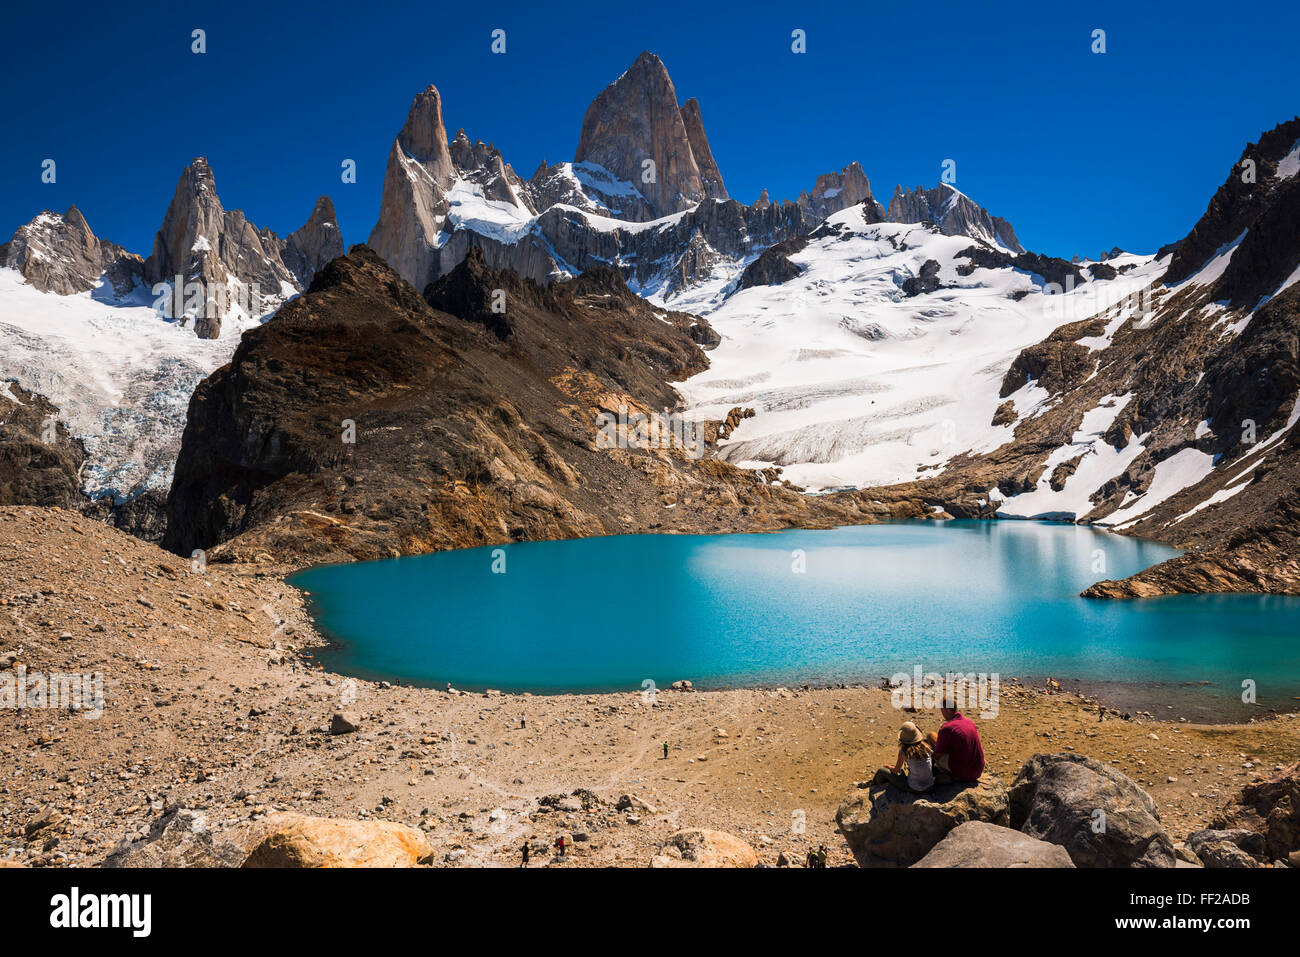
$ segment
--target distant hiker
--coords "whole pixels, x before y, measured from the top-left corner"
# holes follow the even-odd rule
[[[913,722],[907,721],[901,727],[899,733],[899,750],[893,767],[882,767],[876,771],[871,784],[892,784],[901,789],[919,793],[930,790],[934,783],[931,759],[932,747]],[[906,774],[902,773],[906,764]]]
[[[979,733],[974,723],[957,710],[954,702],[946,701],[941,709],[945,721],[937,734],[932,732],[926,736],[934,754],[936,768],[935,783],[972,782],[979,780],[985,767],[985,758]]]
[[[520,725],[521,729],[526,729],[526,717],[521,715],[520,721]]]
[[[566,852],[566,844],[564,836],[562,835],[556,839],[556,845],[558,856],[564,857]]]
[[[815,869],[817,866],[817,858],[816,851],[811,848],[806,852],[805,865],[808,869]]]
[[[528,843],[526,840],[522,846],[521,850],[522,860],[521,867],[528,867],[530,860],[530,848]]]
[[[828,854],[826,846],[820,843],[817,853],[818,868],[824,869],[826,867],[827,863]]]
[[[662,745],[663,751],[663,755],[664,759],[668,759],[669,755],[669,745],[665,740]]]

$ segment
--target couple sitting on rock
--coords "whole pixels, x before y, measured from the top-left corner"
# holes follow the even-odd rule
[[[936,784],[976,782],[984,771],[985,761],[979,733],[974,723],[955,708],[945,705],[942,709],[944,723],[937,733],[923,734],[912,721],[904,722],[899,731],[899,750],[894,767],[880,767],[870,784],[891,784],[901,789],[919,793],[930,790]]]

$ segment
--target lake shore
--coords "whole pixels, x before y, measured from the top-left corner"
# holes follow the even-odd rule
[[[834,825],[835,809],[854,785],[892,757],[897,726],[908,717],[933,730],[938,714],[902,715],[879,688],[665,690],[646,701],[639,692],[543,696],[451,692],[353,680],[318,669],[307,655],[321,644],[298,592],[283,581],[284,569],[261,565],[210,565],[201,575],[177,557],[72,513],[30,508],[0,508],[0,653],[31,672],[102,672],[105,712],[93,721],[68,710],[24,708],[7,714],[0,750],[8,769],[0,803],[0,857],[38,865],[99,865],[119,841],[144,833],[169,806],[197,808],[214,830],[235,833],[278,809],[325,817],[395,821],[423,829],[443,865],[517,865],[522,841],[546,847],[561,833],[573,838],[573,853],[560,862],[537,852],[534,866],[646,865],[671,832],[691,825],[729,831],[752,843],[767,863],[825,842],[835,864],[852,860]],[[1053,694],[1011,684],[1003,689],[998,717],[979,721],[991,770],[1009,782],[1025,759],[1039,751],[1075,751],[1115,765],[1150,791],[1175,839],[1203,826],[1242,786],[1300,752],[1300,720],[1294,714],[1234,725],[1098,717],[1095,701],[1069,690]],[[609,800],[596,809],[541,804],[541,799],[586,788]],[[330,734],[331,715],[342,710],[357,718],[355,733]],[[47,808],[62,821],[29,840],[27,827]],[[651,809],[614,810],[625,793]]]

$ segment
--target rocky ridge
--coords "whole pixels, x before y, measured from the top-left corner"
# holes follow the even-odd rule
[[[143,271],[143,260],[114,243],[98,239],[75,204],[63,214],[45,211],[17,230],[9,241],[0,245],[0,266],[15,269],[38,291],[62,295],[70,295],[91,290],[105,280],[116,296],[124,296],[134,288]]]
[[[630,292],[617,270],[597,270],[548,287],[491,266],[477,250],[420,295],[368,248],[356,247],[318,273],[309,292],[283,307],[275,321],[246,334],[231,362],[200,385],[193,397],[168,505],[166,546],[183,554],[202,548],[221,561],[266,553],[280,561],[356,560],[486,544],[626,532],[818,526],[918,513],[905,504],[885,510],[858,496],[831,503],[813,501],[781,483],[777,474],[746,471],[707,457],[719,423],[702,424],[692,448],[676,440],[645,445],[602,437],[602,421],[678,408],[679,399],[671,383],[708,364],[697,342],[708,339],[708,326],[693,316],[661,312]]]

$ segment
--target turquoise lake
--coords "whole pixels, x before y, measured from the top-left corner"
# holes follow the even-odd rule
[[[318,625],[332,643],[316,655],[330,670],[359,677],[463,688],[545,693],[640,689],[647,678],[660,687],[687,677],[699,687],[876,682],[899,671],[969,672],[1127,683],[1209,682],[1196,692],[1240,705],[1242,680],[1256,681],[1260,703],[1291,710],[1300,684],[1300,599],[1269,596],[1183,596],[1120,602],[1083,600],[1077,593],[1098,579],[1124,577],[1177,553],[1166,546],[1069,525],[1042,522],[900,522],[830,530],[710,536],[648,535],[516,544],[312,569],[290,579],[309,594]]]

